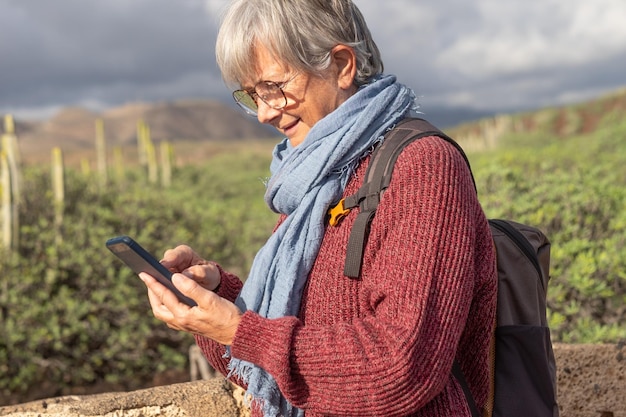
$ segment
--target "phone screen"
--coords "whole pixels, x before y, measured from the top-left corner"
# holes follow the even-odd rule
[[[137,274],[145,272],[151,275],[173,292],[174,292],[181,301],[191,306],[196,306],[195,301],[183,295],[172,283],[172,273],[147,251],[131,238],[127,236],[118,236],[107,240],[106,245],[109,250],[119,258]]]

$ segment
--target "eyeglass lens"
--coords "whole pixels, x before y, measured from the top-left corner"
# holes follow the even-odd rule
[[[233,96],[237,104],[238,104],[247,112],[251,114],[256,114],[258,110],[258,107],[254,99],[247,91],[243,90],[238,90],[233,92]]]
[[[255,90],[252,94],[245,90],[238,90],[233,93],[234,99],[247,110],[254,112],[256,114],[258,111],[258,104],[252,95],[255,95],[262,100],[269,106],[274,109],[281,109],[285,107],[288,101],[279,85],[273,82],[261,82],[255,86]]]

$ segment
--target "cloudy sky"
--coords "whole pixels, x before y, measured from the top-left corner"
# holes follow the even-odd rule
[[[365,16],[383,55],[387,72],[396,74],[419,95],[422,109],[426,115],[463,110],[478,113],[510,112],[581,101],[626,86],[626,0],[354,0]],[[78,105],[97,110],[134,101],[157,101],[184,98],[214,98],[230,103],[230,94],[222,81],[214,59],[214,43],[220,12],[227,0],[0,0],[0,114],[11,112],[19,118],[47,117],[61,106]]]

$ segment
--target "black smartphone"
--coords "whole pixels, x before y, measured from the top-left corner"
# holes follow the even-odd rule
[[[134,240],[128,236],[122,235],[107,240],[106,245],[109,250],[119,258],[137,274],[141,272],[146,272],[155,278],[162,284],[176,294],[180,301],[185,303],[190,306],[196,306],[195,301],[183,295],[172,283],[172,273],[147,251]]]

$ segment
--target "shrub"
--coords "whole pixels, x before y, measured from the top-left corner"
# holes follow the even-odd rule
[[[271,232],[276,217],[263,204],[265,168],[269,165],[268,155],[261,164],[256,154],[235,157],[216,158],[208,167],[187,167],[179,171],[171,187],[167,189],[149,185],[140,170],[129,170],[124,180],[101,187],[96,179],[70,170],[66,171],[66,199],[63,225],[56,227],[48,171],[27,168],[24,173],[24,201],[22,205],[20,247],[12,253],[5,252],[0,265],[2,277],[0,288],[0,395],[19,394],[46,381],[59,387],[59,395],[64,387],[88,385],[100,381],[119,383],[128,388],[137,388],[152,380],[155,373],[174,368],[185,369],[187,350],[193,339],[189,335],[171,330],[153,318],[147,298],[145,287],[137,277],[105,248],[104,242],[114,235],[129,234],[159,258],[165,249],[186,242],[203,255],[239,272],[247,271],[256,251]]]

